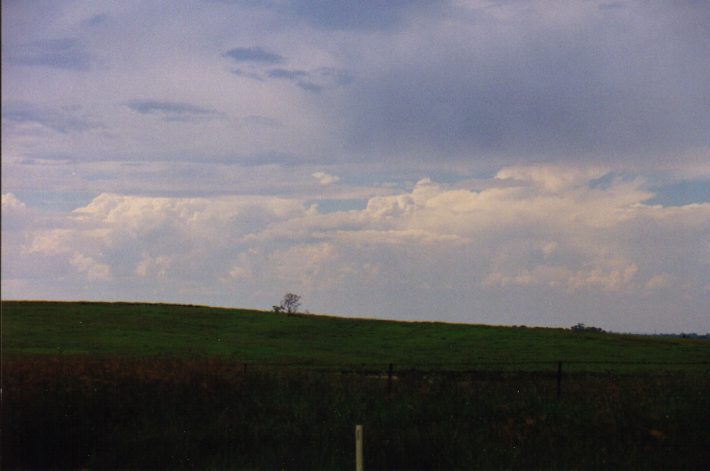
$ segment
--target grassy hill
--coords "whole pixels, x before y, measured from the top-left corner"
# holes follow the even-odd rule
[[[563,329],[485,326],[426,322],[400,322],[315,316],[292,316],[261,311],[160,304],[3,301],[2,306],[3,355],[44,354],[78,354],[131,357],[161,356],[182,357],[207,356],[231,357],[240,362],[260,364],[289,364],[319,367],[343,367],[395,363],[398,367],[487,368],[501,369],[506,366],[492,363],[517,363],[510,368],[532,369],[561,360],[578,369],[633,369],[637,366],[618,364],[628,362],[675,363],[710,361],[710,341],[601,333],[578,333]]]
[[[560,329],[520,328],[434,323],[409,323],[313,316],[294,316],[256,311],[156,304],[21,302],[2,302],[2,412],[0,419],[2,464],[9,469],[346,469],[354,466],[353,426],[364,424],[366,469],[710,469],[710,440],[706,429],[710,419],[710,341],[576,332]],[[396,364],[396,382],[381,374],[390,362]],[[555,376],[557,360],[565,362],[564,375]],[[366,374],[343,374],[364,365]],[[287,363],[299,368],[270,367]]]

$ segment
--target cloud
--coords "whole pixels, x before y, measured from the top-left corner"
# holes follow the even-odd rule
[[[311,80],[311,74],[305,71],[301,70],[274,69],[267,72],[267,76],[270,78],[279,79],[285,79],[293,82],[300,88],[306,91],[314,93],[319,93],[323,90],[323,86],[316,83]]]
[[[624,2],[619,1],[616,1],[612,2],[608,2],[600,3],[598,7],[601,10],[608,10],[619,9],[624,8]]]
[[[331,175],[321,171],[312,174],[313,177],[318,180],[321,185],[327,186],[336,183],[341,180],[339,176]]]
[[[279,68],[270,70],[266,73],[266,77],[274,79],[281,79],[290,81],[303,90],[317,94],[321,93],[325,89],[331,89],[336,88],[350,84],[353,79],[351,74],[344,70],[326,67],[311,71]],[[246,74],[246,76],[260,80],[264,79],[258,74]]]
[[[663,273],[661,274],[655,275],[648,280],[645,285],[645,289],[652,291],[671,287],[673,284],[673,277],[667,274]]]
[[[130,109],[141,114],[153,114],[162,116],[165,120],[172,121],[186,121],[203,118],[211,118],[223,116],[219,112],[187,103],[169,101],[151,100],[135,100],[126,104]]]
[[[368,31],[386,30],[394,28],[401,24],[408,11],[424,6],[428,2],[393,0],[374,0],[362,3],[353,3],[330,0],[311,2],[304,0],[298,0],[286,3],[285,7],[288,11],[300,16],[316,27],[335,30],[353,30]]]
[[[275,119],[269,117],[256,115],[244,116],[246,117],[241,118],[241,122],[249,126],[262,126],[270,128],[277,128],[283,126],[281,122]]]
[[[2,206],[2,211],[3,215],[7,215],[8,213],[21,212],[27,207],[23,202],[16,198],[14,194],[10,193],[3,193],[1,198]]]
[[[710,203],[672,207],[643,204],[648,195],[641,180],[612,179],[602,186],[594,185],[600,171],[545,166],[518,166],[501,169],[476,191],[447,187],[428,178],[395,195],[370,197],[365,208],[322,213],[297,198],[247,196],[176,198],[102,194],[69,215],[62,227],[28,229],[7,249],[18,253],[25,266],[46,267],[47,273],[69,268],[82,277],[66,279],[68,293],[80,291],[84,280],[121,285],[130,299],[147,292],[166,300],[184,299],[174,293],[204,293],[222,303],[269,307],[282,292],[296,289],[310,299],[311,307],[320,311],[380,314],[386,317],[425,318],[436,307],[440,319],[483,322],[539,323],[564,326],[573,323],[565,309],[548,310],[550,305],[575,306],[575,311],[590,316],[587,322],[625,331],[637,325],[667,328],[679,319],[667,320],[663,297],[678,289],[676,315],[700,331],[703,323],[699,316],[707,296],[701,281],[710,261],[710,244],[702,242],[710,229]],[[494,315],[506,303],[513,311],[503,320]],[[622,301],[625,315],[617,318],[611,314]],[[5,197],[5,206],[19,206],[10,195]],[[473,312],[469,310],[471,302],[479,307]]]
[[[95,119],[80,105],[68,106],[64,106],[57,108],[39,106],[28,103],[20,102],[9,102],[3,108],[2,112],[3,118],[13,125],[19,125],[36,124],[60,133],[65,134],[105,128],[105,125]]]
[[[46,39],[20,45],[12,49],[12,53],[8,55],[7,60],[10,64],[35,67],[45,67],[78,71],[84,71],[89,70],[92,62],[91,55],[85,50],[83,45],[75,38],[64,38],[60,39]]]
[[[313,93],[319,93],[323,90],[322,86],[312,82],[302,81],[297,81],[296,84],[298,87],[306,91]]]
[[[144,253],[143,257],[137,265],[135,270],[135,274],[140,277],[154,276],[164,280],[168,275],[172,260],[172,257],[168,256],[163,256],[153,257],[148,253]]]
[[[567,325],[580,321],[619,328],[707,325],[708,294],[697,287],[707,277],[708,245],[708,63],[705,49],[710,13],[707,3],[687,1],[652,5],[642,1],[572,1],[562,4],[540,1],[367,2],[356,6],[335,2],[197,2],[176,0],[169,11],[153,3],[13,2],[3,5],[3,85],[2,188],[22,204],[7,196],[3,219],[3,278],[30,297],[154,299],[269,307],[295,285],[303,287],[313,310],[392,317]],[[278,260],[308,265],[310,257],[318,261],[302,284]],[[104,264],[110,271],[101,283],[86,283],[89,272],[98,282]]]
[[[240,63],[243,62],[261,64],[279,64],[285,61],[283,57],[275,53],[266,50],[259,47],[243,48],[233,48],[222,55]]]
[[[372,65],[362,65],[356,86],[342,106],[350,121],[348,141],[353,150],[378,156],[393,155],[404,157],[435,155],[442,159],[472,161],[512,157],[529,161],[544,159],[608,163],[623,154],[626,162],[659,162],[682,149],[708,145],[707,127],[710,115],[704,103],[708,88],[705,78],[710,72],[702,50],[694,45],[707,33],[699,18],[710,19],[708,7],[684,2],[681,8],[650,9],[631,1],[630,8],[602,13],[587,10],[595,5],[573,2],[565,9],[550,8],[543,1],[523,4],[492,3],[490,8],[460,9],[455,16],[433,17],[420,30],[401,32],[396,42],[383,42],[378,50],[381,60],[363,52],[361,58],[370,60]],[[506,7],[509,13],[491,16]],[[661,43],[648,39],[663,36]],[[635,28],[623,27],[634,20]]]
[[[92,281],[108,281],[112,279],[110,267],[107,264],[98,262],[76,251],[70,260],[71,265],[86,276],[87,280]]]
[[[109,17],[107,14],[96,14],[82,22],[82,26],[91,28],[99,26],[106,23]]]
[[[271,69],[267,75],[272,78],[283,78],[292,80],[299,79],[303,78],[308,76],[308,73],[302,70],[275,69]]]

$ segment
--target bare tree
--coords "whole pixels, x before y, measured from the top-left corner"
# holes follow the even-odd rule
[[[293,314],[297,313],[299,308],[301,304],[300,302],[301,296],[293,293],[287,293],[283,298],[280,306],[282,311],[284,311],[288,314]]]

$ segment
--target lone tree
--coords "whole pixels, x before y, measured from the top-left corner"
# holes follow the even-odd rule
[[[276,312],[285,312],[288,314],[293,314],[297,313],[299,308],[301,304],[300,302],[301,296],[293,293],[287,293],[283,298],[281,302],[280,309]]]

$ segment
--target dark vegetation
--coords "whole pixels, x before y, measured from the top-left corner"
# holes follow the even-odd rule
[[[365,425],[365,468],[563,468],[708,469],[710,465],[710,365],[709,342],[685,339],[660,339],[563,330],[382,322],[152,304],[3,303],[2,415],[2,468],[232,468],[299,469],[350,468],[354,465],[354,425]],[[556,396],[556,360],[565,361],[561,397]],[[395,362],[395,376],[389,385],[386,373],[388,362]]]
[[[571,330],[574,332],[583,332],[602,333],[605,331],[604,330],[598,327],[590,326],[588,326],[583,323],[578,323],[571,327],[570,331]]]

